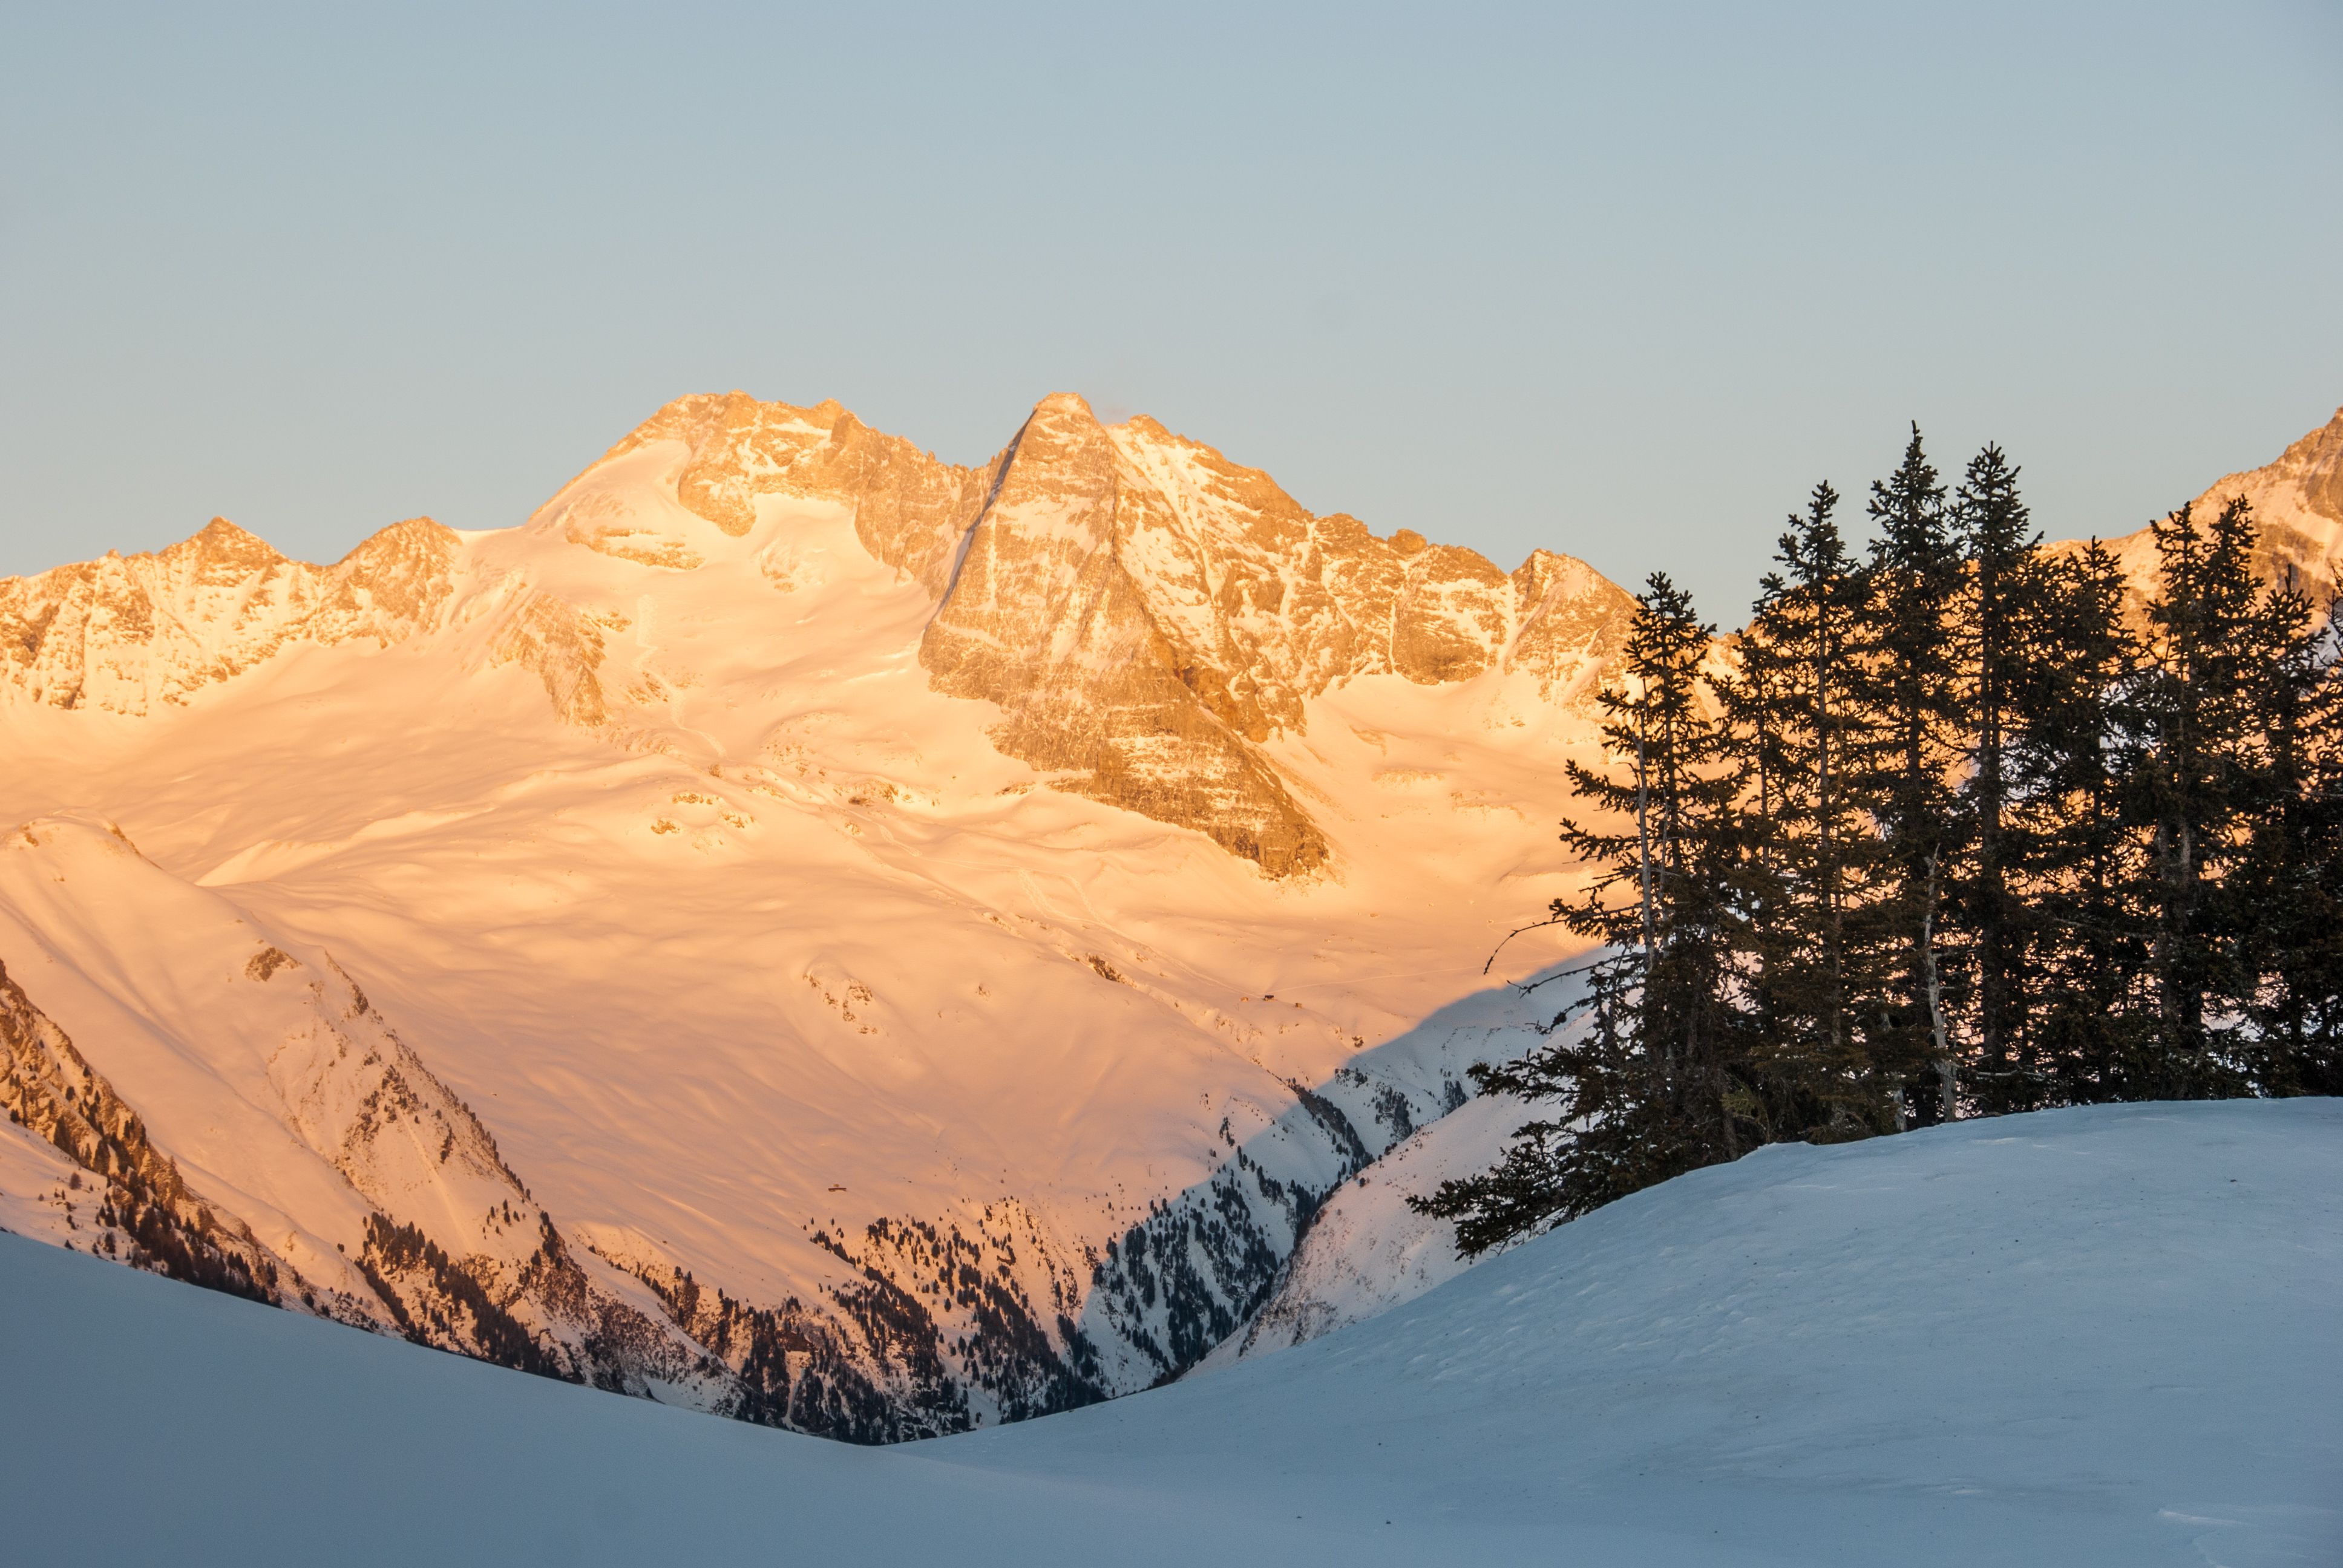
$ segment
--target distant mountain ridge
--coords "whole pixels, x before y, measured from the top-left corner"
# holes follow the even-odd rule
[[[2258,529],[2254,568],[2265,582],[2288,581],[2322,599],[2336,591],[2343,567],[2343,407],[2326,425],[2294,442],[2272,464],[2223,477],[2188,504],[2200,521],[2208,522],[2234,499],[2242,498],[2250,505]],[[2144,608],[2156,578],[2157,558],[2151,528],[2104,541],[2129,580],[2134,606]],[[2070,550],[2080,547],[2068,542],[2052,548]]]
[[[1580,560],[1541,550],[1509,574],[1473,552],[1306,511],[1266,477],[1142,417],[1108,427],[1075,397],[1047,397],[990,465],[950,466],[827,403],[802,408],[733,394],[669,403],[513,528],[460,534],[423,518],[392,525],[330,567],[295,562],[223,519],[172,548],[0,582],[0,823],[25,823],[0,847],[0,1225],[495,1361],[755,1420],[875,1442],[1060,1410],[1178,1376],[1275,1302],[1272,1342],[1287,1342],[1440,1277],[1439,1237],[1410,1235],[1401,1280],[1376,1233],[1396,1189],[1345,1186],[1395,1148],[1425,1167],[1473,1063],[1521,1051],[1550,1009],[1498,983],[1571,956],[1551,931],[1523,939],[1484,976],[1495,940],[1580,877],[1554,842],[1564,763],[1598,752],[1591,700],[1634,602]],[[2257,498],[2272,562],[2331,555],[2342,416],[2269,468],[2226,480]],[[1288,1262],[1330,1198],[1335,1219],[1302,1267]]]
[[[1246,1321],[1327,1191],[1462,1100],[1465,1068],[1531,1040],[1532,1011],[1476,977],[1515,900],[1564,878],[1541,797],[1590,731],[1585,701],[1633,602],[1582,562],[1541,551],[1510,575],[1473,553],[1307,512],[1265,476],[1142,418],[1106,427],[1075,397],[1045,398],[993,463],[956,467],[828,404],[801,408],[734,395],[679,399],[628,434],[517,528],[465,534],[412,518],[325,567],[293,561],[224,519],[169,549],[0,581],[0,739],[25,762],[0,781],[0,813],[27,824],[0,859],[0,954],[32,1041],[64,1040],[182,1184],[156,1198],[27,1087],[19,1192],[0,1159],[0,1207],[53,1240],[247,1282],[248,1293],[556,1374],[845,1437],[904,1438],[1065,1407],[1174,1376]],[[26,1085],[53,1053],[23,1046]]]
[[[1002,455],[982,468],[956,467],[865,426],[832,401],[801,409],[733,395],[679,398],[638,427],[547,505],[532,526],[598,553],[660,570],[695,570],[709,553],[608,481],[638,452],[685,449],[660,487],[729,539],[748,534],[761,496],[844,506],[864,548],[940,600],[919,651],[939,690],[1001,705],[995,744],[1051,774],[1053,785],[1201,831],[1276,875],[1312,869],[1326,858],[1322,834],[1254,747],[1276,733],[1305,731],[1304,700],[1359,676],[1394,672],[1424,686],[1463,680],[1497,667],[1533,673],[1543,693],[1578,698],[1624,636],[1633,600],[1580,561],[1538,550],[1509,576],[1469,548],[1433,545],[1407,529],[1383,540],[1349,516],[1312,517],[1264,476],[1142,417],[1106,427],[1071,394],[1045,397]],[[158,555],[104,559],[0,583],[0,672],[36,701],[136,714],[246,669],[292,639],[396,641],[439,627],[462,539],[426,518],[394,525],[329,568],[291,561],[222,518]],[[488,657],[536,668],[564,718],[591,725],[613,717],[600,677],[604,625],[572,603],[493,584],[498,626]],[[778,587],[790,582],[789,551],[767,549],[758,563]]]

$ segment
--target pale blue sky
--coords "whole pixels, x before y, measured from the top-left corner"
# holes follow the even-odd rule
[[[1819,477],[1857,494],[1918,417],[1948,468],[1990,437],[2024,464],[2038,518],[2055,534],[2123,533],[2326,419],[2343,388],[2343,5],[2275,0],[2222,5],[1209,8],[647,7],[7,7],[0,80],[0,573],[165,543],[222,512],[294,553],[329,560],[379,525],[420,512],[466,528],[513,524],[622,432],[678,393],[735,388],[804,403],[829,397],[959,461],[989,457],[1045,392],[1076,389],[1108,415],[1141,410],[1272,473],[1305,505],[1479,548],[1509,568],[1537,544],[1581,554],[1623,582],[1667,566],[1723,620],[1743,611],[1783,516]]]

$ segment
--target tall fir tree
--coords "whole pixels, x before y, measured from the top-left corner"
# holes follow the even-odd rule
[[[2036,534],[2017,487],[2017,470],[1996,446],[1988,445],[1971,460],[1953,503],[1956,539],[1967,565],[1950,620],[1958,658],[1959,731],[1966,743],[1966,777],[1961,785],[1959,836],[1967,848],[1965,873],[1957,879],[1956,903],[1970,938],[1976,1077],[1971,1090],[1984,1106],[1998,1106],[2020,1070],[2016,1062],[2028,1014],[2029,936],[2024,906],[2010,884],[2024,841],[2011,834],[2012,786],[2010,756],[2019,689],[2045,657],[2044,577]]]
[[[1702,674],[1715,634],[1664,574],[1654,574],[1644,594],[1614,682],[1602,694],[1605,749],[1626,768],[1620,777],[1570,764],[1574,794],[1604,814],[1593,822],[1565,821],[1562,840],[1597,872],[1579,901],[1556,900],[1552,913],[1572,930],[1603,944],[1608,952],[1591,968],[1586,1000],[1555,1020],[1553,1042],[1518,1061],[1473,1070],[1482,1089],[1554,1104],[1558,1117],[1525,1127],[1493,1171],[1444,1183],[1417,1209],[1457,1221],[1460,1247],[1475,1254],[1558,1217],[1570,1218],[1686,1170],[1735,1157],[1752,1143],[1728,1107],[1743,1081],[1745,1038],[1729,896],[1735,854],[1737,774],[1726,762]]]
[[[2159,561],[2157,590],[2148,604],[2145,656],[2133,693],[2126,785],[2131,817],[2148,835],[2136,895],[2149,937],[2144,1047],[2127,1066],[2126,1098],[2199,1098],[2237,1092],[2243,1086],[2234,1050],[2235,1017],[2214,1004],[2248,990],[2239,966],[2237,911],[2224,881],[2240,849],[2261,767],[2257,702],[2274,656],[2268,619],[2252,568],[2253,533],[2249,508],[2237,498],[2208,523],[2186,506],[2151,527]]]
[[[2117,1094],[2117,1062],[2128,1052],[2125,1000],[2146,948],[2126,891],[2136,859],[2124,819],[2119,753],[2137,648],[2124,618],[2127,587],[2120,563],[2095,540],[2081,551],[2039,559],[2026,656],[2008,686],[2003,766],[2010,809],[2003,820],[2003,866],[2033,940],[2026,962],[2038,1006],[2007,1068],[1981,1070],[1976,1081],[1982,1109],[1998,1111],[2103,1100]]]
[[[1851,779],[1851,763],[1864,753],[1864,719],[1855,696],[1866,580],[1835,522],[1837,493],[1825,482],[1779,540],[1776,569],[1766,576],[1749,627],[1736,643],[1734,672],[1718,682],[1729,744],[1744,780],[1741,891],[1752,973],[1753,1077],[1745,1111],[1766,1139],[1856,1136],[1896,1128],[1886,1086],[1871,1069],[1867,1019],[1875,1011],[1872,953],[1850,911],[1863,909],[1875,865],[1875,843]]]
[[[1915,1113],[1923,1121],[1950,1120],[1958,1115],[1957,1060],[1949,1020],[1951,976],[1943,922],[1952,858],[1956,849],[1952,769],[1960,717],[1956,642],[1949,618],[1964,574],[1941,484],[1916,425],[1897,470],[1873,487],[1867,509],[1877,532],[1870,551],[1861,695],[1870,723],[1858,780],[1882,840],[1881,886],[1869,911],[1889,964],[1890,996],[1882,1010],[1874,1056],[1886,1070],[1902,1077]]]
[[[2258,1091],[2275,1094],[2334,1093],[2343,1083],[2338,1033],[2343,1032],[2343,686],[2334,658],[2333,630],[2297,579],[2273,586],[2262,600],[2261,655],[2250,699],[2261,740],[2259,764],[2248,779],[2245,840],[2230,875],[2226,901],[2236,913],[2243,993],[2235,999],[2252,1025],[2246,1065]]]

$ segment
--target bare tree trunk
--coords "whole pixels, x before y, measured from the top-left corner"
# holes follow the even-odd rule
[[[1645,769],[1646,749],[1643,731],[1643,718],[1639,713],[1636,764],[1639,861],[1643,940],[1646,986],[1650,984],[1650,972],[1654,959],[1654,933],[1648,822],[1648,788]]]
[[[1933,924],[1936,894],[1937,858],[1932,853],[1926,859],[1927,871],[1921,932],[1920,955],[1942,1097],[1941,1117],[1948,1122],[1958,1119],[1957,1091],[1957,1066],[1952,1055],[1942,1004],[1941,981],[1933,942]]]
[[[1646,1040],[1657,1036],[1662,1044],[1657,1060],[1664,1063],[1667,1082],[1672,1085],[1675,1070],[1675,1052],[1673,1040],[1654,1012],[1653,1003],[1655,993],[1655,920],[1654,908],[1650,833],[1648,823],[1649,791],[1646,767],[1645,716],[1639,711],[1637,718],[1637,812],[1644,954],[1643,1000]]]
[[[2002,751],[1996,649],[1989,643],[1981,662],[1980,686],[1983,689],[1979,766],[1978,1023],[1980,1052],[1988,1069],[2005,1076],[2011,1064],[2013,1010],[2006,952],[2009,941],[2005,898]]]
[[[1830,1043],[1834,1066],[1843,1059],[1845,1010],[1844,938],[1834,831],[1835,809],[1831,770],[1831,717],[1823,648],[1819,637],[1813,664],[1815,694],[1817,767],[1816,808],[1817,859],[1825,906],[1830,980],[1828,1001]]]

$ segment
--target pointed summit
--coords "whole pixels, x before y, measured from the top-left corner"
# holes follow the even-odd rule
[[[2271,469],[2293,480],[2299,488],[2307,508],[2318,516],[2343,524],[2343,408],[2338,408],[2328,423],[2290,445]]]
[[[1046,415],[1055,417],[1077,418],[1096,423],[1096,417],[1090,405],[1081,396],[1070,392],[1053,392],[1041,398],[1034,407],[1033,413],[1037,417]]]
[[[158,558],[173,570],[193,568],[200,579],[226,581],[247,572],[284,563],[288,560],[266,541],[224,518],[215,516],[200,531],[158,553]]]
[[[876,432],[833,398],[806,408],[735,392],[680,397],[660,408],[562,489],[538,513],[538,526],[560,530],[570,541],[655,566],[698,566],[699,546],[641,548],[640,528],[609,528],[599,508],[627,508],[616,493],[634,482],[618,476],[618,465],[645,448],[671,443],[681,448],[681,464],[653,482],[672,486],[675,502],[732,538],[745,538],[756,525],[759,499],[769,495],[836,503],[852,511],[857,537],[872,556],[941,596],[954,549],[992,474],[942,462],[900,437]]]

